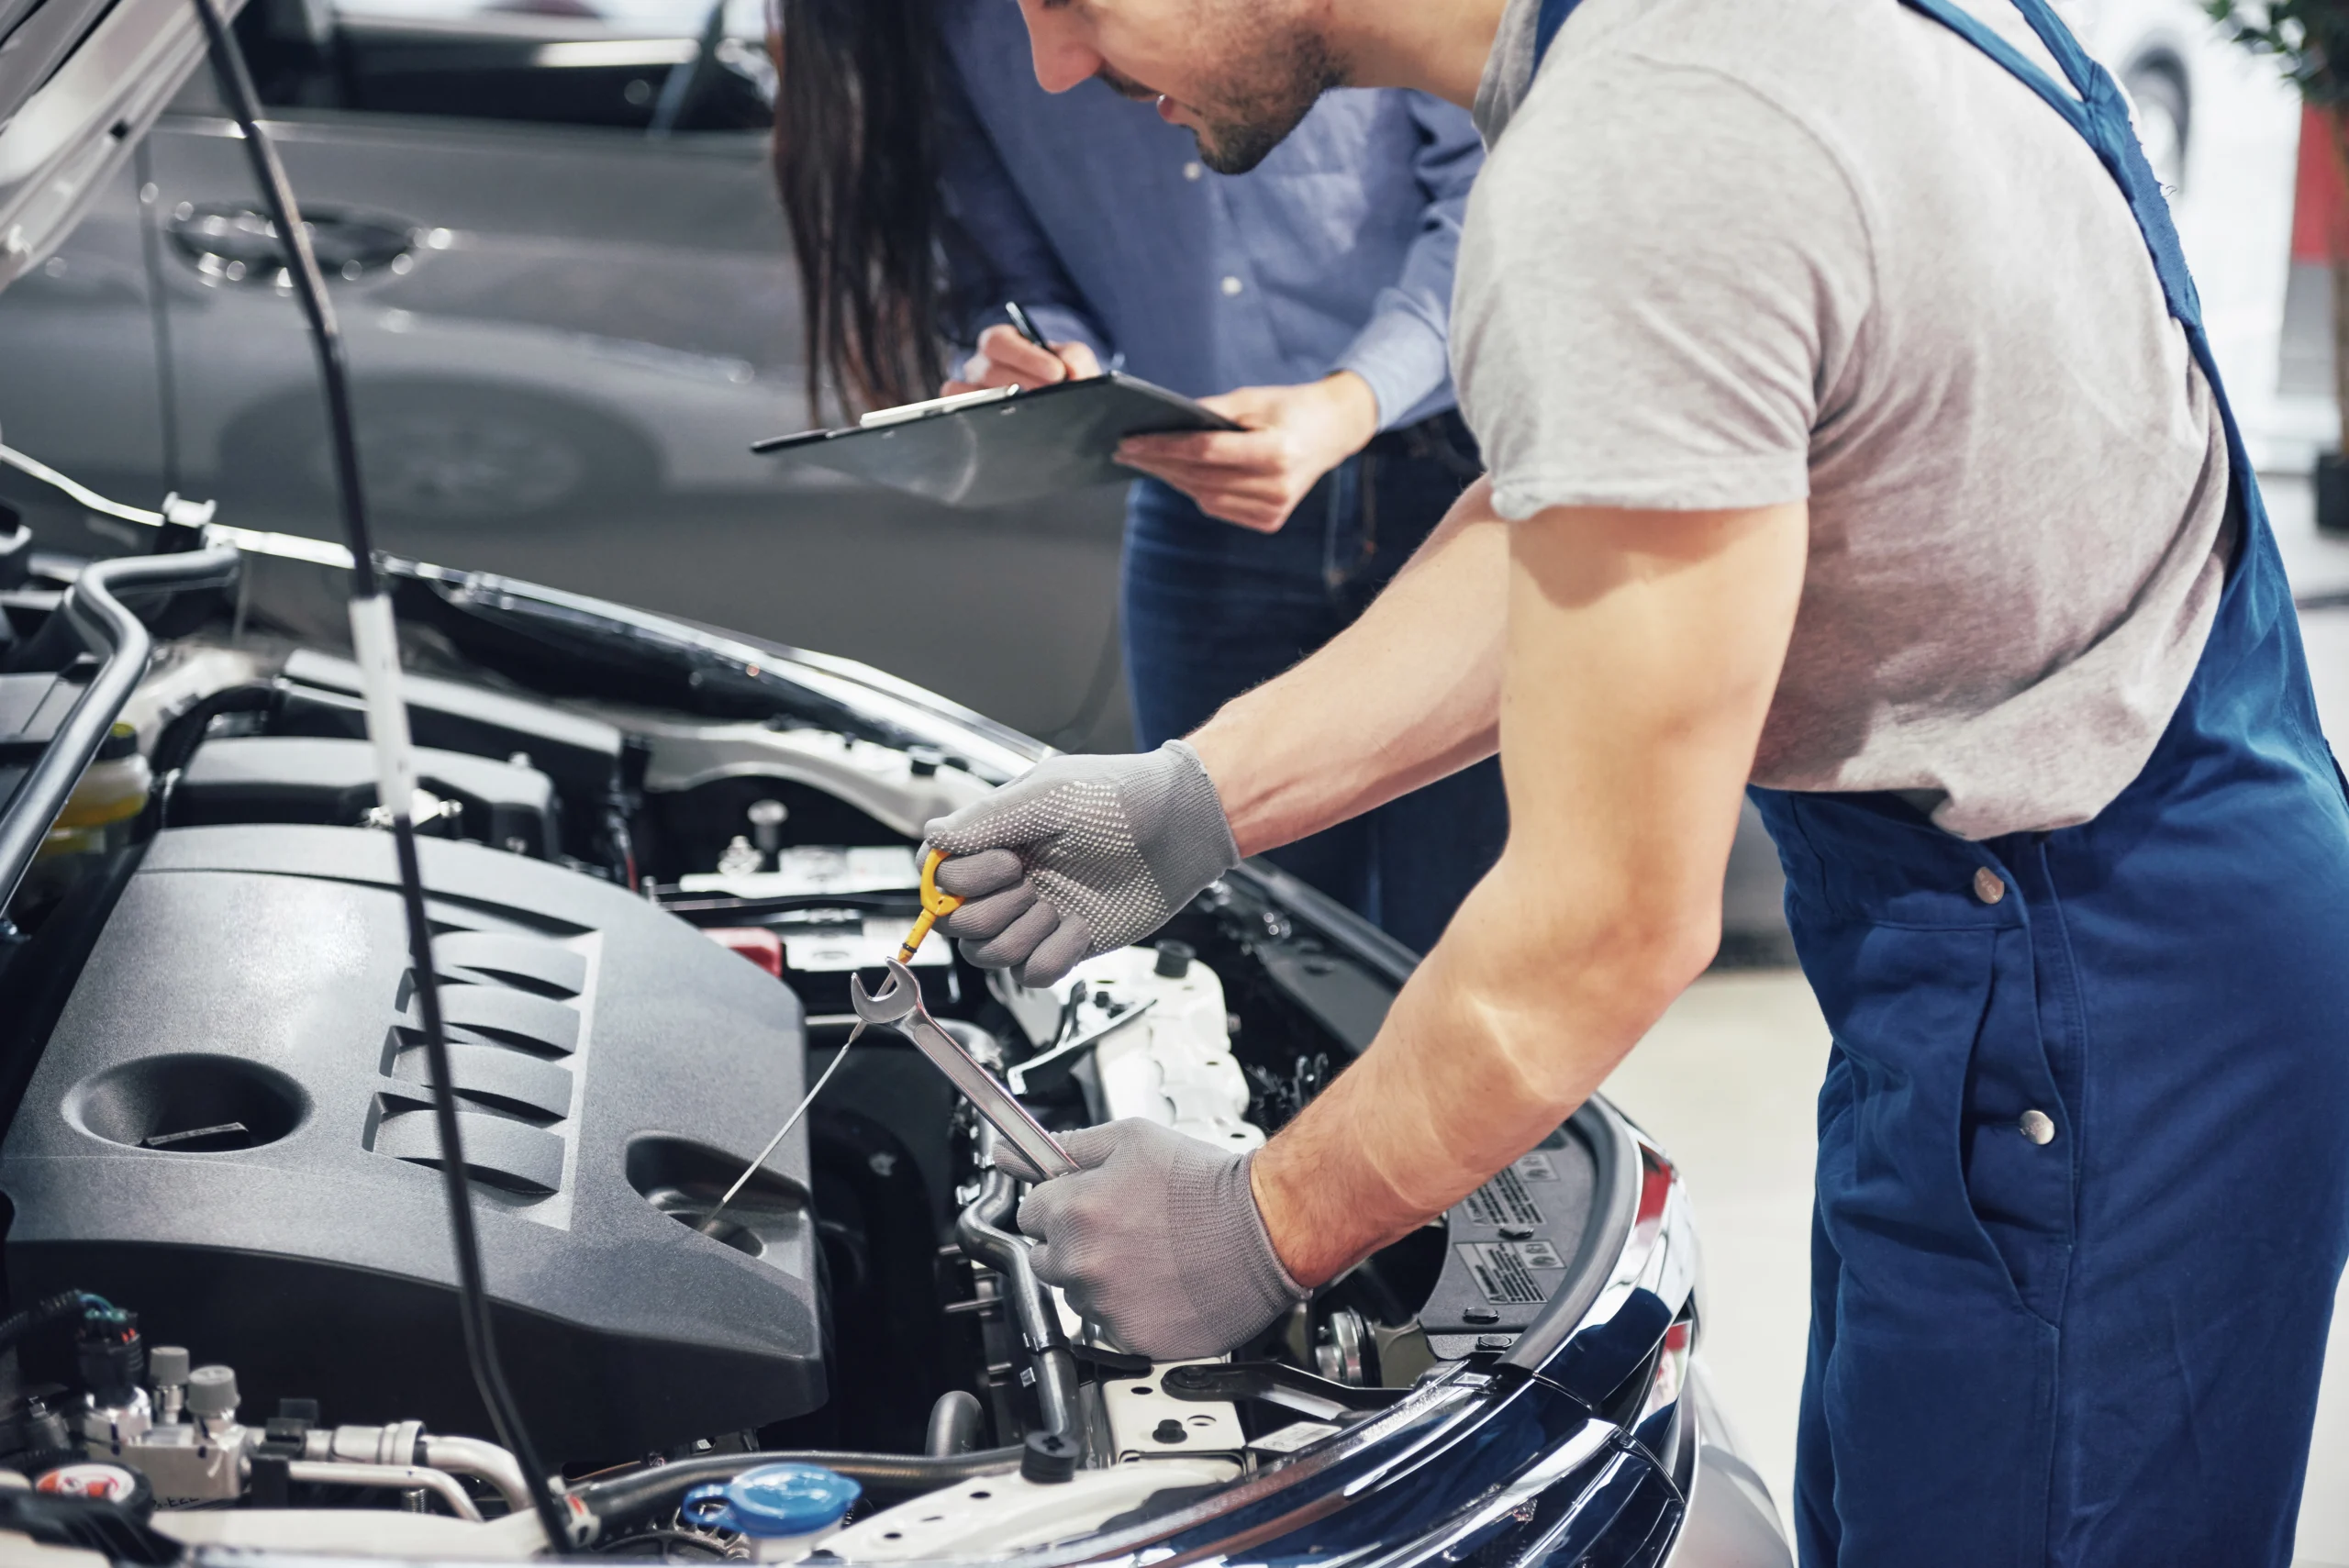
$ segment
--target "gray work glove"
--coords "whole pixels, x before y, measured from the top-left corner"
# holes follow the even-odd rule
[[[951,856],[936,873],[939,887],[967,901],[938,928],[960,942],[963,957],[982,968],[1010,968],[1024,986],[1050,986],[1085,958],[1134,943],[1158,929],[1214,880],[1239,863],[1239,851],[1211,779],[1188,744],[1174,740],[1148,754],[1057,756],[963,809],[926,825],[926,844]]]
[[[1275,1251],[1252,1195],[1249,1173],[1252,1154],[1233,1154],[1152,1121],[1128,1119],[1058,1136],[1081,1171],[1045,1182],[1024,1196],[1018,1216],[1020,1230],[1040,1241],[1031,1257],[1039,1279],[1063,1289],[1084,1319],[1100,1324],[1126,1349],[1158,1361],[1217,1355],[1249,1341],[1309,1295],[1290,1277]],[[1008,1146],[997,1146],[996,1164],[1028,1180],[1037,1173]]]

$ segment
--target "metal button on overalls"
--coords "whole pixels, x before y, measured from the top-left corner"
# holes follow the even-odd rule
[[[2017,1127],[2022,1137],[2034,1146],[2045,1146],[2054,1140],[2056,1131],[2053,1119],[2043,1111],[2033,1108],[2024,1112],[2018,1120]]]
[[[1979,867],[1973,875],[1973,890],[1977,899],[1986,906],[1995,906],[2006,897],[2007,885],[1999,876],[1988,867]]]

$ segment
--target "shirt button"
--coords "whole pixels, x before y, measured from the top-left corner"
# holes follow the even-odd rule
[[[1974,874],[1973,890],[1979,901],[1986,905],[1998,905],[2007,895],[2007,885],[2001,878],[1987,867],[1980,867]]]
[[[1183,177],[1188,182],[1196,182],[1201,179],[1204,172],[1202,164],[1196,161],[1186,162],[1183,167]]]
[[[2056,1129],[2054,1121],[2043,1111],[2034,1108],[2024,1111],[2018,1120],[2017,1129],[2028,1141],[2036,1146],[2045,1146],[2054,1140]]]
[[[1236,296],[1241,293],[1244,285],[1241,279],[1235,275],[1227,275],[1221,280],[1220,288],[1225,296]]]

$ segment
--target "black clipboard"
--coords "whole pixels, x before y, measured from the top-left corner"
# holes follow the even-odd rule
[[[866,424],[773,438],[754,443],[751,450],[809,464],[957,507],[985,507],[1032,500],[1058,492],[1139,477],[1111,460],[1116,444],[1127,435],[1241,428],[1196,401],[1137,378],[1113,373],[1032,389],[973,393],[868,417]]]

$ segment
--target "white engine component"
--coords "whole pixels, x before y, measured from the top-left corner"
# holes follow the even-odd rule
[[[536,1514],[527,1509],[482,1524],[440,1515],[356,1507],[327,1509],[241,1508],[158,1510],[151,1524],[161,1533],[193,1548],[275,1551],[328,1556],[477,1563],[529,1560],[544,1554],[546,1539]],[[9,1560],[6,1551],[0,1548],[0,1560]]]
[[[1077,1472],[1068,1482],[1033,1483],[1016,1473],[990,1476],[931,1493],[874,1514],[823,1540],[821,1550],[849,1562],[938,1562],[966,1557],[1001,1557],[1019,1549],[1080,1534],[1146,1502],[1152,1495],[1173,1486],[1220,1485],[1237,1476],[1239,1466],[1230,1461],[1190,1458]]]
[[[1149,1374],[1113,1379],[1105,1376],[1099,1387],[1118,1462],[1165,1457],[1237,1456],[1249,1446],[1234,1406],[1229,1403],[1184,1401],[1164,1392],[1161,1380],[1169,1369],[1187,1362],[1158,1362]]]
[[[1249,1083],[1230,1050],[1230,1018],[1220,979],[1177,943],[1156,949],[1130,946],[1085,962],[1052,989],[1023,989],[995,975],[992,987],[1035,1045],[1048,1049],[1058,1041],[1071,997],[1082,984],[1085,995],[1067,1032],[1072,1040],[1100,1032],[1090,1062],[1105,1120],[1143,1118],[1230,1151],[1251,1151],[1265,1142],[1264,1130],[1248,1119]],[[1128,1378],[1102,1381],[1101,1389],[1110,1450],[1120,1466],[1146,1459],[1154,1467],[1186,1455],[1239,1454],[1246,1446],[1235,1407],[1228,1403],[1176,1401],[1160,1387],[1170,1362]],[[1052,1295],[1068,1332],[1080,1336],[1085,1329],[1057,1288]]]
[[[913,892],[919,887],[919,868],[912,846],[856,847],[796,845],[781,848],[774,857],[773,869],[686,874],[679,879],[679,890],[685,893],[714,893],[746,898],[833,896],[882,892]]]
[[[1186,954],[1131,946],[1088,960],[1050,990],[1026,989],[996,980],[995,991],[1037,1046],[1052,1045],[1069,998],[1080,982],[1087,988],[1073,1034],[1082,1036],[1107,1025],[1123,1010],[1148,1004],[1148,1012],[1101,1037],[1092,1054],[1106,1120],[1141,1117],[1236,1152],[1262,1146],[1265,1134],[1248,1119],[1248,1082],[1230,1052],[1229,1019],[1221,982],[1210,968]]]

